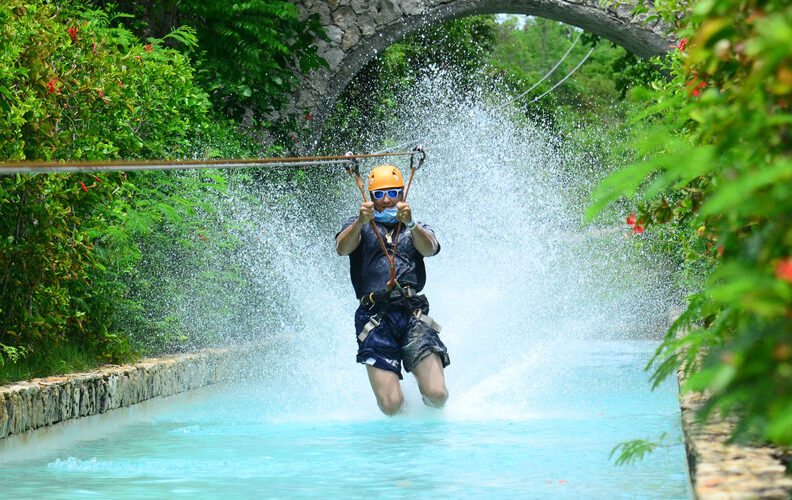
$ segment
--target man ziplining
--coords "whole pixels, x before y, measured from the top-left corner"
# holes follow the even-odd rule
[[[440,328],[428,315],[430,305],[424,295],[418,295],[425,285],[426,277],[423,259],[437,254],[441,250],[433,231],[427,224],[414,222],[410,206],[405,201],[409,187],[405,192],[403,176],[393,165],[382,165],[373,169],[368,178],[368,189],[372,201],[367,200],[362,180],[355,170],[355,176],[364,199],[357,217],[350,217],[336,236],[336,249],[339,256],[349,255],[351,280],[360,304],[355,313],[355,325],[358,343],[357,362],[365,364],[370,382],[379,407],[387,416],[398,413],[404,402],[400,384],[402,378],[401,365],[415,376],[425,404],[442,408],[448,397],[443,370],[450,362],[446,347],[437,336]]]

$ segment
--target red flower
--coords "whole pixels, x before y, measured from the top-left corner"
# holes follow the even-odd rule
[[[97,176],[94,176],[94,179],[99,183],[101,183],[101,179]]]
[[[119,172],[121,176],[123,176],[124,181],[126,181],[127,177],[127,174],[124,172]]]
[[[643,223],[644,222],[643,218],[640,220],[637,219],[635,213],[631,213],[626,219],[627,224],[631,226],[634,234],[642,234],[645,230]]]
[[[297,140],[296,134],[293,132],[292,131],[289,135],[289,136],[293,141],[294,142],[298,141]]]
[[[92,43],[92,55],[95,55],[96,51],[96,43]]]
[[[307,120],[311,120],[313,117],[313,116],[312,112],[308,112],[305,116],[306,121]]]
[[[101,89],[97,89],[98,94],[99,94],[102,99],[102,100],[106,100],[103,91]]]
[[[77,38],[77,32],[78,30],[73,26],[71,26],[68,30],[68,32],[73,42],[76,42]]]
[[[81,180],[81,188],[87,193],[88,193],[88,189],[86,185]]]
[[[49,89],[49,93],[51,94],[55,92],[55,86],[56,82],[52,77],[48,83]]]
[[[139,56],[135,56],[138,60],[142,62],[142,58]]]
[[[701,91],[707,84],[706,82],[702,81],[699,82],[697,77],[692,80],[693,81],[688,82],[686,86],[692,88],[689,92],[689,95],[696,97],[700,96]]]
[[[687,44],[688,40],[687,38],[683,39],[682,39],[676,47],[677,48],[681,51],[684,51],[686,47],[686,42]]]
[[[152,52],[153,50],[153,44],[146,44],[148,45],[144,45],[144,50],[148,52]]]
[[[778,279],[785,281],[792,282],[792,257],[787,257],[778,262],[775,268],[775,274]]]
[[[120,88],[123,88],[123,84],[121,80],[119,79],[118,81]]]

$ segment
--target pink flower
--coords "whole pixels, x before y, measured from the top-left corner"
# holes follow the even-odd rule
[[[792,257],[787,257],[778,262],[775,268],[775,274],[778,279],[789,282],[792,282]]]

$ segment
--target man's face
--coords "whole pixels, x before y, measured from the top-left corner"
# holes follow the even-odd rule
[[[386,189],[371,191],[371,197],[376,211],[381,212],[386,209],[394,207],[397,203],[401,201],[403,197],[403,188],[386,188]],[[378,196],[382,196],[379,199]]]

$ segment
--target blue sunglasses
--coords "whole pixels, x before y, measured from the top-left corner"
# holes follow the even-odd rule
[[[402,192],[403,188],[396,188],[398,189],[377,190],[371,191],[373,198],[379,200],[384,198],[385,194],[387,194],[389,198],[394,199],[399,196]]]

